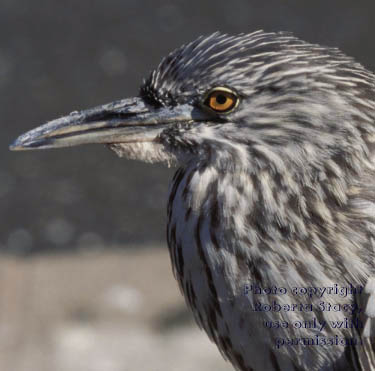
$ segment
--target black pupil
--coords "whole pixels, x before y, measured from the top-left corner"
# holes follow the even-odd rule
[[[219,94],[218,96],[217,94],[216,100],[218,104],[225,104],[227,100],[227,97],[221,94]]]

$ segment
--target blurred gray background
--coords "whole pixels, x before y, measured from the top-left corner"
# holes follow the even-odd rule
[[[59,150],[11,153],[7,146],[22,132],[64,114],[137,94],[140,83],[168,52],[200,35],[218,30],[228,33],[250,32],[258,29],[291,31],[307,41],[338,47],[370,69],[375,70],[375,2],[371,0],[358,2],[338,0],[323,1],[179,0],[64,0],[0,0],[0,252],[4,252],[0,261],[0,370],[54,371],[78,370],[91,371],[158,370],[230,370],[216,350],[191,323],[172,277],[165,239],[167,185],[175,170],[120,159],[102,145]]]
[[[144,244],[165,243],[166,200],[168,183],[173,173],[173,169],[119,159],[105,147],[98,145],[53,151],[14,153],[8,152],[8,145],[19,134],[49,120],[71,112],[137,94],[140,83],[168,52],[200,35],[219,30],[229,33],[249,32],[259,29],[292,31],[298,36],[309,41],[338,47],[371,69],[375,70],[375,1],[349,1],[229,1],[179,0],[169,1],[147,0],[105,0],[56,1],[0,0],[0,218],[1,222],[0,239],[1,250],[23,253],[56,249],[63,250],[92,245]]]

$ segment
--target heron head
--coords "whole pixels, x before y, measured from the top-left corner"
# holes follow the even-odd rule
[[[148,161],[215,161],[217,166],[228,167],[236,165],[277,163],[286,158],[301,164],[314,162],[318,163],[334,155],[342,155],[348,147],[351,154],[353,146],[362,153],[365,149],[361,138],[361,129],[353,123],[365,120],[371,109],[366,106],[366,94],[371,95],[371,87],[366,85],[361,77],[366,73],[364,69],[337,50],[308,44],[286,33],[266,33],[259,31],[254,33],[231,36],[215,33],[207,37],[201,37],[169,54],[143,83],[138,97],[121,100],[59,118],[21,135],[10,148],[18,150],[64,147],[88,143],[104,143],[121,156]]]

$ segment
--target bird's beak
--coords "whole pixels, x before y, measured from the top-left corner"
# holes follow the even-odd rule
[[[204,113],[187,104],[180,105],[169,108],[165,107],[154,108],[146,104],[142,98],[130,98],[78,112],[76,111],[67,116],[49,122],[19,136],[10,147],[11,150],[25,150],[64,147],[90,143],[123,143],[153,141],[157,139],[161,132],[168,127],[181,123],[188,123],[201,120]]]

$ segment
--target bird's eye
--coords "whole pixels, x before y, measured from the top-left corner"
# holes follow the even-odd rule
[[[236,107],[238,103],[238,97],[235,92],[227,88],[221,87],[212,89],[208,92],[205,99],[204,104],[216,112],[225,113],[230,111]]]

